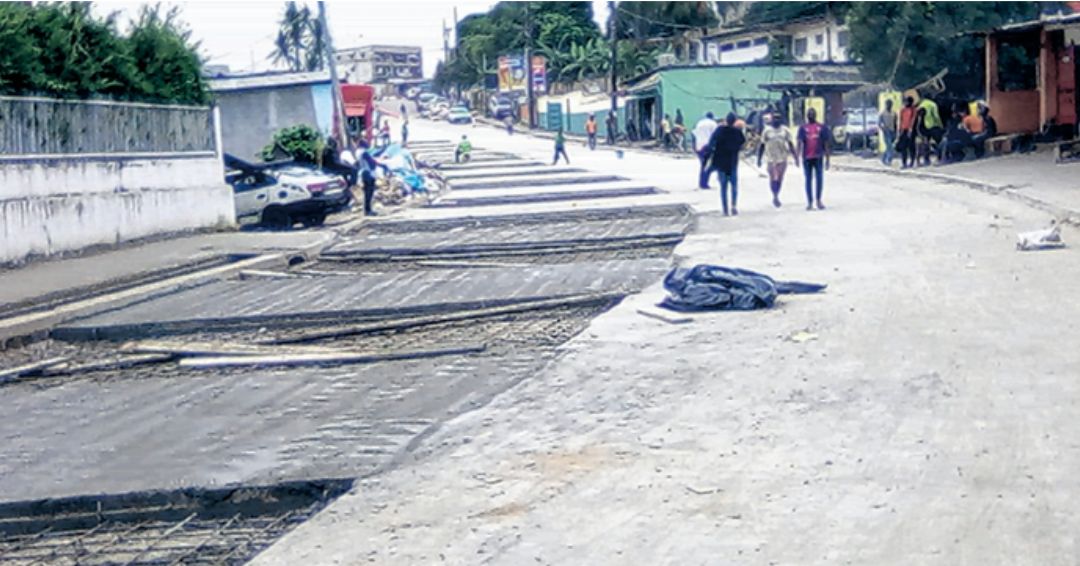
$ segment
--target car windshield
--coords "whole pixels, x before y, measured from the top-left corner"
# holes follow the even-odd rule
[[[468,110],[464,107],[462,107],[458,106],[460,107],[455,107],[451,109],[451,112],[456,113],[468,113]]]

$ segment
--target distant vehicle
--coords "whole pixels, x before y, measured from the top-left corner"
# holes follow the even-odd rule
[[[473,121],[471,114],[467,108],[463,106],[455,106],[448,111],[446,118],[447,121],[452,124],[471,124]]]
[[[424,92],[419,94],[416,99],[418,103],[422,106],[429,104],[432,101],[438,97],[433,93],[428,92]]]
[[[873,140],[877,136],[879,116],[877,110],[873,108],[855,108],[844,111],[844,123],[832,129],[834,142],[843,146],[850,152],[852,148],[865,147],[877,147]]]
[[[489,99],[488,113],[492,118],[500,120],[513,114],[513,108],[511,102],[505,98],[496,96]]]
[[[288,229],[298,222],[307,227],[322,226],[328,214],[346,208],[351,198],[345,180],[310,167],[299,165],[292,162],[260,164],[251,164],[227,154],[224,161],[230,170],[226,175],[226,180],[233,188],[237,219],[256,218],[261,225],[277,229]]]

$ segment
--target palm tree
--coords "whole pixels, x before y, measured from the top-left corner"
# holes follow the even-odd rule
[[[306,5],[300,6],[294,1],[285,2],[284,11],[275,40],[275,49],[268,57],[276,64],[283,63],[291,71],[312,71],[322,69],[325,64],[325,47],[323,31],[319,19],[312,16],[310,8]]]

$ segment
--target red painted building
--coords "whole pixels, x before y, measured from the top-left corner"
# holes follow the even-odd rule
[[[987,100],[1001,133],[1032,133],[1056,129],[1066,137],[1076,136],[1079,108],[1076,90],[1078,70],[1076,57],[1080,52],[1080,14],[1047,16],[1039,20],[1004,26],[988,34],[985,48]]]

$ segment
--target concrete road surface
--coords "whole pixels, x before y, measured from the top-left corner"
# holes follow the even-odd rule
[[[484,407],[448,422],[397,468],[366,480],[255,559],[255,564],[672,564],[1061,565],[1077,563],[1080,446],[1074,435],[1080,403],[1080,348],[1076,348],[1080,255],[1075,249],[1024,253],[1014,250],[1015,232],[1041,227],[1048,218],[1013,201],[957,187],[873,174],[827,173],[826,212],[804,212],[798,170],[791,170],[780,211],[771,207],[765,181],[743,168],[739,218],[718,216],[715,193],[695,190],[696,161],[633,154],[620,161],[611,152],[569,148],[574,166],[654,183],[667,193],[642,200],[691,202],[703,212],[697,231],[675,250],[685,264],[710,262],[756,269],[778,277],[828,283],[825,294],[785,297],[773,311],[695,315],[689,324],[668,324],[636,313],[664,295],[658,283],[605,314],[566,346],[563,356]],[[477,128],[468,130],[477,143],[543,160],[550,143]],[[418,120],[413,132],[425,129],[457,135],[456,128],[425,126]],[[1080,243],[1080,233],[1066,229],[1065,241]]]

